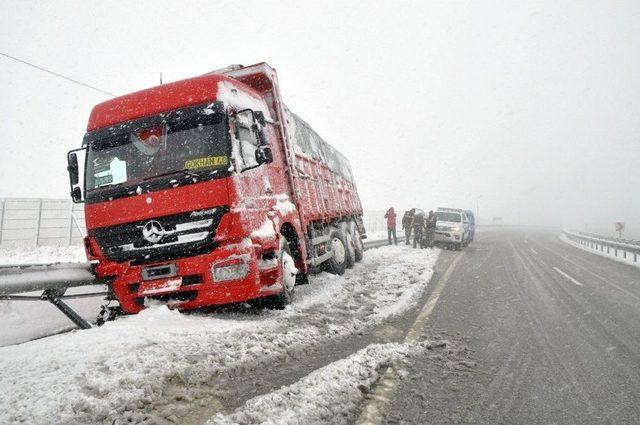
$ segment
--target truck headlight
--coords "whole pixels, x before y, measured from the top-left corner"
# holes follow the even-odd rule
[[[236,259],[227,260],[216,263],[212,265],[211,269],[214,282],[218,282],[243,279],[249,273],[249,264],[242,258],[234,258]]]
[[[456,232],[461,230],[461,228],[459,227],[452,227],[451,229],[452,231],[456,231]]]

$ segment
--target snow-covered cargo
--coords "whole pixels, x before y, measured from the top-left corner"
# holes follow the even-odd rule
[[[348,159],[319,137],[308,124],[284,107],[275,70],[263,63],[245,67],[235,65],[198,77],[146,89],[105,102],[93,107],[82,147],[68,153],[72,196],[75,202],[84,202],[88,235],[85,242],[89,259],[98,261],[97,275],[115,277],[111,290],[125,312],[134,313],[143,309],[148,299],[162,300],[184,310],[267,297],[277,307],[283,307],[291,298],[295,284],[305,281],[307,273],[323,268],[339,274],[362,258],[365,233],[361,218],[362,209]],[[84,182],[79,182],[79,157],[84,166]]]

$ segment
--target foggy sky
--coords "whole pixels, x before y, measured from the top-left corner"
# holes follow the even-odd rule
[[[249,64],[265,61],[277,69],[286,104],[350,159],[365,209],[452,206],[476,209],[478,203],[483,223],[498,215],[506,222],[610,229],[616,220],[626,221],[631,231],[640,228],[640,199],[637,195],[640,170],[640,2],[468,2],[302,2],[236,1],[184,2],[0,2],[0,50],[119,95],[156,85],[161,71],[166,82],[194,76],[234,63]],[[80,146],[91,107],[109,97],[0,57],[0,176],[0,196],[68,197],[65,151]]]

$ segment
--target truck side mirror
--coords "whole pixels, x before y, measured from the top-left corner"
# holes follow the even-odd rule
[[[71,197],[74,203],[78,203],[82,202],[82,192],[79,186],[74,186],[71,192]]]
[[[79,171],[77,155],[75,152],[70,152],[68,155],[68,166],[67,168],[69,175],[71,187],[77,185],[79,181]]]
[[[254,111],[253,113],[255,121],[259,123],[261,127],[263,127],[267,124],[266,123],[263,111]]]
[[[255,154],[255,158],[258,165],[269,163],[273,162],[273,154],[271,148],[268,146],[260,146],[256,149]]]
[[[83,195],[82,190],[79,183],[79,174],[80,170],[78,158],[76,151],[85,151],[86,154],[86,148],[81,148],[70,151],[67,156],[68,164],[67,169],[69,174],[70,188],[70,195],[74,203],[78,203],[83,202]]]

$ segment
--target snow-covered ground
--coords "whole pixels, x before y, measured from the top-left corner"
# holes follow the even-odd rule
[[[0,349],[0,423],[113,423],[151,421],[159,422],[181,416],[170,389],[179,386],[180,400],[204,398],[215,391],[217,381],[241,376],[244,371],[268,366],[276,360],[292,356],[310,346],[320,346],[330,340],[360,333],[394,315],[405,311],[416,304],[432,275],[439,250],[415,250],[400,245],[366,251],[364,260],[342,276],[323,274],[311,277],[311,283],[297,288],[293,304],[283,311],[234,312],[205,315],[184,315],[161,306],[155,306],[135,316],[125,317],[99,328],[62,334]],[[313,409],[313,399],[291,398],[291,403],[311,403],[304,408]],[[344,379],[344,385],[350,385],[354,380]]]
[[[313,372],[294,384],[283,387],[273,392],[253,398],[231,414],[217,414],[206,425],[265,424],[343,424],[352,423],[358,408],[366,393],[379,378],[379,372],[381,368],[400,361],[413,352],[419,352],[432,344],[427,341],[417,344],[373,344],[357,352],[345,359],[339,360]]]

